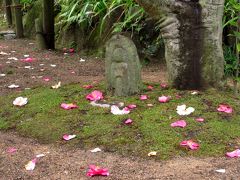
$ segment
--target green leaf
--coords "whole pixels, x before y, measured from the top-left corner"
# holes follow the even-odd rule
[[[240,52],[240,43],[238,43],[237,46],[237,51]]]

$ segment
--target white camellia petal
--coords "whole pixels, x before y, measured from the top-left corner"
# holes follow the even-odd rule
[[[192,107],[190,107],[186,108],[186,105],[184,104],[185,105],[177,106],[177,113],[180,115],[188,115],[194,112],[196,110]]]
[[[19,85],[11,84],[13,85],[9,85],[8,88],[10,89],[19,88]]]
[[[130,111],[124,108],[121,110],[120,110],[118,106],[114,105],[112,106],[111,107],[111,113],[115,115],[120,115],[129,114],[130,112]]]
[[[25,165],[25,169],[29,171],[31,171],[35,169],[35,167],[37,159],[36,158],[30,161]]]
[[[23,106],[27,104],[28,102],[28,98],[21,97],[17,97],[13,102],[13,105],[18,106]]]
[[[101,152],[101,149],[100,148],[96,148],[92,150],[90,150],[92,153]]]

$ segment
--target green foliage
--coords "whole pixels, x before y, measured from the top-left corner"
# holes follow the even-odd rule
[[[225,47],[225,53],[224,51],[226,64],[225,69],[225,71],[227,75],[235,76],[236,72],[239,67],[239,64],[238,59],[240,48],[240,44],[238,40],[237,39],[240,39],[240,35],[239,30],[238,23],[240,11],[240,3],[237,1],[239,0],[226,0],[225,3],[224,11],[223,26],[227,31],[228,32],[227,36],[235,38],[236,40],[235,42],[231,44],[227,47]]]

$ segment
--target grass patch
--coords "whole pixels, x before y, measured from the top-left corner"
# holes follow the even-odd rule
[[[158,151],[156,159],[168,159],[177,156],[223,156],[225,152],[233,150],[240,145],[239,137],[240,135],[240,122],[239,99],[233,98],[230,92],[221,92],[214,90],[210,90],[203,92],[198,95],[193,95],[188,91],[178,91],[174,89],[168,89],[164,90],[156,85],[154,91],[146,91],[142,94],[147,94],[150,98],[145,101],[139,101],[139,95],[126,98],[122,98],[112,97],[105,92],[105,99],[110,102],[117,101],[123,101],[125,105],[133,103],[137,104],[137,108],[128,115],[119,116],[115,116],[110,113],[109,109],[91,106],[85,98],[86,94],[90,93],[93,90],[86,90],[77,85],[71,84],[56,90],[41,87],[35,89],[21,92],[21,96],[29,97],[29,103],[24,107],[14,107],[11,102],[20,94],[14,94],[7,96],[0,97],[0,130],[7,130],[14,129],[22,135],[37,139],[43,143],[48,143],[66,144],[72,147],[80,147],[86,149],[93,148],[99,146],[106,151],[113,152],[117,152],[124,155],[132,155],[146,157],[147,153],[151,151]],[[196,151],[191,151],[179,146],[179,142],[186,139],[192,139],[200,143],[200,149]],[[186,117],[179,116],[176,112],[176,106],[183,104],[196,108],[194,113]],[[234,108],[234,114],[217,113],[216,109],[220,103],[227,103]],[[171,128],[170,124],[179,119],[185,119],[189,125],[184,128]],[[70,103],[75,102],[80,108],[67,111],[60,108],[62,102]],[[67,143],[65,143],[60,139],[64,133],[72,133],[77,134],[77,138]],[[157,98],[162,95],[168,95],[172,96],[172,100],[168,103],[162,104],[157,101]],[[123,120],[128,118],[133,119],[134,123],[129,126],[123,124]],[[195,121],[196,116],[205,118],[205,122],[201,123]],[[104,91],[104,85],[95,88]],[[154,104],[153,108],[147,107],[148,103]],[[174,97],[179,93],[182,97],[178,99]]]

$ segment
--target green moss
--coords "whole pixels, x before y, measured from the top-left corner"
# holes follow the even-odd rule
[[[106,101],[123,101],[126,105],[132,103],[137,104],[138,108],[128,115],[120,116],[113,116],[108,109],[91,106],[84,96],[92,90],[87,90],[73,84],[64,86],[59,89],[55,90],[48,88],[39,88],[23,92],[21,95],[29,98],[29,103],[25,106],[20,108],[12,106],[12,101],[21,94],[16,94],[0,97],[0,130],[14,129],[22,135],[35,138],[44,143],[61,143],[61,138],[64,133],[73,133],[77,135],[77,138],[67,143],[67,146],[76,147],[87,149],[99,146],[106,151],[115,152],[126,155],[133,155],[146,157],[148,152],[153,151],[158,151],[156,159],[168,159],[177,156],[223,156],[226,151],[233,150],[235,146],[239,143],[237,140],[240,135],[240,126],[239,99],[235,99],[230,92],[223,92],[212,90],[205,91],[198,95],[192,95],[187,91],[178,91],[174,89],[162,90],[156,85],[154,91],[144,91],[143,93],[149,95],[149,99],[145,101],[139,101],[139,95],[126,98],[111,97],[108,93],[104,92]],[[186,117],[181,117],[176,114],[176,106],[182,104],[194,107],[196,110],[193,114]],[[200,143],[200,149],[196,151],[191,151],[179,146],[179,142],[186,139],[192,139]],[[233,114],[228,114],[220,113],[216,111],[218,104],[223,102],[231,105],[235,110]],[[69,103],[76,102],[80,108],[68,111],[60,109],[59,105],[63,102]],[[188,126],[184,128],[171,128],[170,124],[175,121],[183,118],[187,121]],[[172,99],[169,103],[161,104],[157,101],[157,97],[163,95],[171,95]],[[134,122],[131,126],[124,125],[123,121],[128,118],[132,118]],[[195,117],[204,117],[206,122],[200,123],[195,121]],[[175,98],[176,93],[181,94],[183,98],[177,99]],[[145,105],[151,102],[155,107],[149,108]],[[104,90],[104,83],[95,88]]]

